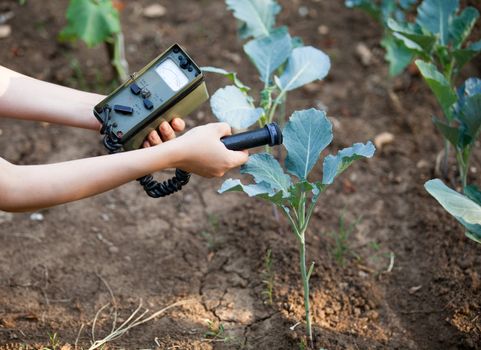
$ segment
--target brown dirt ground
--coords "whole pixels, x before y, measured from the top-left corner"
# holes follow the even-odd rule
[[[85,346],[91,338],[89,330],[97,310],[111,300],[107,284],[113,293],[120,318],[125,320],[141,300],[152,311],[177,301],[188,300],[184,305],[167,312],[165,316],[137,328],[114,343],[116,348],[203,349],[298,349],[304,330],[302,324],[293,330],[289,328],[304,319],[296,242],[284,220],[277,221],[269,204],[246,200],[241,194],[216,195],[221,180],[207,180],[195,176],[185,190],[167,199],[151,200],[143,196],[135,182],[90,199],[41,211],[44,221],[31,221],[28,214],[0,214],[0,345],[11,344],[48,344],[48,334],[57,333],[63,343],[73,344],[82,325],[86,325],[78,341]],[[317,349],[481,349],[481,248],[463,236],[463,229],[423,190],[423,182],[435,176],[433,163],[443,144],[429,117],[439,109],[418,75],[406,73],[390,82],[379,43],[380,29],[362,13],[344,8],[343,1],[281,1],[284,8],[278,22],[289,25],[292,34],[302,36],[306,43],[326,50],[333,62],[327,81],[293,92],[288,101],[288,111],[326,105],[335,121],[335,139],[331,150],[369,139],[387,130],[395,135],[394,142],[382,148],[371,161],[358,162],[323,196],[308,234],[308,259],[315,262],[311,297]],[[226,12],[223,0],[159,1],[169,10],[166,16],[157,20],[144,20],[140,11],[152,1],[128,1],[121,17],[126,34],[128,57],[135,71],[173,42],[182,43],[201,65],[213,65],[239,71],[242,78],[258,88],[254,69],[243,55],[232,16]],[[88,50],[83,45],[60,44],[54,39],[64,24],[65,1],[29,1],[21,8],[15,0],[0,1],[0,11],[13,10],[12,35],[0,42],[0,64],[41,79],[88,90],[109,92],[111,76],[103,48]],[[97,134],[52,125],[0,120],[0,148],[2,157],[18,164],[39,164],[104,154]],[[334,261],[330,232],[336,230],[339,216],[344,209],[349,223],[363,216],[349,241],[350,253],[344,268]],[[266,304],[263,260],[267,250],[272,250],[275,285],[272,305]],[[355,46],[362,41],[372,50],[375,60],[366,68],[355,55]],[[207,319],[224,325],[226,337],[206,341]],[[207,106],[187,120],[189,127],[213,120]],[[477,147],[470,180],[480,186],[481,154]],[[106,334],[112,322],[107,311],[99,317],[97,334]],[[226,82],[214,76],[207,76],[211,93]],[[465,69],[463,76],[479,75],[480,60]],[[296,9],[302,5],[308,9],[307,17],[301,18]],[[318,34],[320,24],[328,26],[328,34]],[[395,257],[392,270],[387,272],[391,254]],[[388,95],[392,86],[400,103]],[[321,176],[320,169],[314,170],[313,178]]]

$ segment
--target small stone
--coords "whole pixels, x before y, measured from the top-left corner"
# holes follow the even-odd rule
[[[159,4],[153,4],[151,5],[146,7],[143,11],[143,16],[147,18],[159,18],[165,15],[167,11],[165,7]]]
[[[388,132],[383,132],[379,134],[374,138],[374,143],[377,149],[380,150],[381,150],[383,146],[389,144],[393,142],[395,138],[393,134]]]
[[[470,169],[471,173],[476,174],[477,172],[477,168],[474,166],[470,167]],[[0,136],[1,134],[1,129],[0,131]]]
[[[11,26],[6,24],[2,25],[0,25],[0,39],[3,39],[9,37],[11,34]]]
[[[9,222],[13,220],[13,214],[11,213],[0,211],[0,224],[7,222]]]
[[[409,289],[409,294],[413,294],[415,293],[422,288],[422,285],[417,285],[419,286],[414,286]]]
[[[372,62],[373,56],[371,50],[363,43],[358,43],[355,50],[357,56],[360,60],[363,66],[369,66]]]
[[[322,35],[327,35],[329,32],[329,27],[325,25],[320,25],[317,30],[318,30],[318,33]]]
[[[309,9],[305,6],[300,6],[298,10],[299,15],[302,17],[306,17],[309,13]]]
[[[330,307],[326,307],[324,310],[326,315],[330,315],[334,314],[334,310],[331,308]]]
[[[430,166],[429,162],[423,159],[421,159],[416,165],[417,168],[420,169],[424,169],[429,167]]]
[[[359,277],[363,278],[367,278],[369,276],[368,273],[365,272],[360,270],[358,273]]]
[[[33,221],[43,221],[44,219],[44,215],[40,213],[32,213],[30,216],[30,220]]]
[[[101,216],[102,220],[107,221],[111,220],[110,219],[108,214],[103,213],[102,215],[101,213]]]
[[[119,252],[119,248],[115,246],[110,246],[108,249],[110,253],[111,253],[115,254]]]
[[[356,307],[355,309],[354,307],[354,315],[357,317],[361,315],[361,309]]]

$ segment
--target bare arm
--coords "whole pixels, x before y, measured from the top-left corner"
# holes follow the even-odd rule
[[[18,73],[4,67],[0,66],[0,117],[3,117],[36,121],[43,121],[94,130],[99,130],[100,124],[93,115],[92,110],[94,106],[104,98],[104,96],[97,94],[85,92],[38,80]]]
[[[222,136],[230,134],[230,127],[224,123],[216,123],[195,128],[178,138],[160,145],[134,151],[47,165],[21,166],[14,165],[0,158],[0,210],[16,212],[33,210],[73,201],[107,191],[147,174],[163,169],[176,167],[208,177],[217,176],[222,176],[226,171],[243,163],[247,160],[247,152],[236,152],[227,150],[220,140]]]

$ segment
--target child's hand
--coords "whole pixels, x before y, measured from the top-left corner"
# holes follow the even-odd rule
[[[180,132],[184,130],[185,126],[185,122],[180,118],[174,118],[170,123],[164,122],[161,123],[158,130],[155,130],[151,132],[143,143],[144,148],[158,145],[162,143],[173,139],[176,137],[175,132]]]
[[[248,151],[234,151],[228,150],[220,140],[221,137],[231,135],[231,127],[226,123],[212,123],[201,126],[192,129],[180,137],[175,142],[177,143],[176,147],[179,147],[179,159],[176,160],[176,167],[205,177],[221,177],[229,170],[245,163],[248,159]]]

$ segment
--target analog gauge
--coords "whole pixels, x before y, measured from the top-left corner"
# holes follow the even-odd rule
[[[172,59],[167,59],[160,64],[155,70],[156,72],[174,92],[178,91],[183,87],[188,84],[188,79],[186,75],[182,71],[175,63]]]

